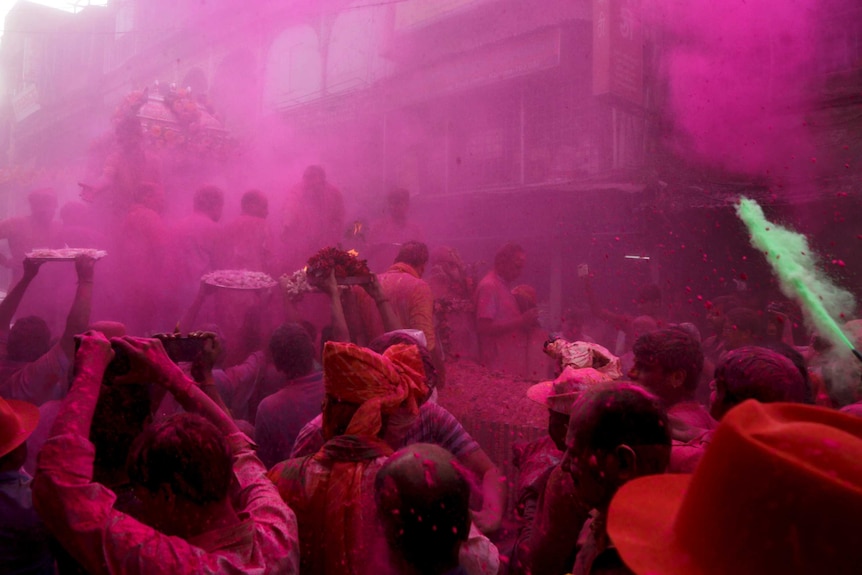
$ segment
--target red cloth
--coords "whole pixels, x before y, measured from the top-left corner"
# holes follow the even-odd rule
[[[360,405],[347,428],[346,434],[370,437],[376,437],[381,430],[383,413],[392,413],[398,407],[406,408],[412,415],[418,415],[420,402],[428,394],[421,357],[416,346],[400,344],[390,347],[382,355],[350,343],[328,342],[325,347],[323,357],[325,393],[341,401]]]

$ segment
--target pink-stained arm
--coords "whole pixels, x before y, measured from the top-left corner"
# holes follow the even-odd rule
[[[473,520],[477,528],[484,533],[492,533],[500,528],[506,505],[508,490],[506,479],[482,449],[477,449],[458,458],[458,462],[482,479],[482,488],[483,502],[481,510],[473,514]]]
[[[23,276],[9,292],[0,304],[0,333],[8,333],[11,322],[19,306],[28,287],[37,274],[40,266],[42,262],[33,260],[25,259],[23,264],[24,272]]]
[[[89,334],[84,336],[77,356],[75,384],[64,402],[49,439],[41,452],[33,485],[34,505],[50,531],[88,572],[95,574],[201,573],[208,574],[245,571],[246,566],[229,554],[211,554],[177,537],[169,537],[113,509],[116,498],[113,492],[92,480],[95,449],[87,438],[103,372],[111,358],[111,347],[103,337]],[[250,441],[240,433],[229,433],[228,439],[234,454],[234,471],[239,483],[239,510],[248,512],[255,522],[255,546],[269,571],[298,573],[298,542],[295,516],[281,500],[273,485],[265,478],[263,466],[254,455]],[[192,384],[190,392],[200,394],[195,401],[211,403],[210,410],[221,411]],[[167,384],[178,392],[187,382],[175,381]]]
[[[68,359],[72,359],[75,354],[75,336],[84,332],[89,324],[91,312],[94,274],[95,259],[85,256],[78,256],[75,262],[78,281],[75,297],[67,317],[64,333],[58,343]]]
[[[221,407],[202,390],[168,357],[160,341],[155,339],[128,337],[115,338],[111,341],[125,352],[131,362],[131,371],[137,377],[146,377],[165,388],[187,412],[196,413],[207,419],[226,435],[239,432],[238,427],[227,411]]]

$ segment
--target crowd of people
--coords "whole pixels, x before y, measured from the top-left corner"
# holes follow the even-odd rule
[[[310,166],[272,223],[267,195],[256,189],[242,194],[239,217],[222,223],[226,194],[216,186],[200,187],[185,218],[166,219],[164,191],[154,183],[138,184],[115,227],[98,224],[87,204],[67,203],[56,223],[57,197],[50,189],[30,193],[31,215],[0,222],[0,239],[8,239],[12,281],[0,309],[0,573],[235,573],[491,575],[635,574],[640,575],[860,573],[858,517],[862,516],[862,364],[847,361],[822,336],[803,332],[791,306],[763,305],[747,290],[717,296],[701,324],[677,321],[656,285],[639,290],[635,315],[607,310],[584,276],[583,301],[551,325],[542,325],[535,288],[519,284],[529,253],[513,242],[500,247],[487,274],[479,278],[452,247],[428,245],[420,227],[409,219],[409,191],[392,190],[387,218],[347,234],[344,201],[321,167]],[[547,436],[517,446],[514,476],[503,475],[509,461],[493,460],[446,406],[447,366],[466,361],[533,383],[526,396],[548,409]],[[343,285],[333,272],[300,301],[279,287],[235,292],[201,282],[201,276],[221,268],[291,274],[320,248],[337,245],[367,253],[375,274],[359,285]],[[29,250],[65,246],[107,249],[103,261],[83,253],[70,266],[25,257]],[[194,333],[198,348],[190,358],[173,360],[160,333],[176,329]],[[845,325],[850,338],[862,343],[862,319]]]

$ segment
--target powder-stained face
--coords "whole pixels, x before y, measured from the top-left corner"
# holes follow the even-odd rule
[[[663,396],[665,391],[669,385],[666,372],[657,361],[635,355],[635,361],[633,366],[627,375],[632,380],[659,396]]]
[[[524,252],[517,252],[503,264],[498,272],[505,281],[512,281],[521,276],[526,263],[526,256]]]

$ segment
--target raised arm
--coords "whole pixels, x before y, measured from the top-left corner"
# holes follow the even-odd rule
[[[147,377],[165,388],[187,412],[196,413],[207,419],[226,435],[241,432],[236,424],[227,412],[214,401],[189,378],[183,372],[167,355],[160,341],[155,339],[125,337],[112,339],[112,343],[124,352],[130,360],[131,370],[138,378]]]
[[[333,330],[333,336],[334,341],[343,342],[351,342],[350,335],[342,303],[341,296],[333,269],[327,279],[318,287],[329,296],[330,302],[331,321]]]
[[[95,259],[85,256],[77,256],[75,263],[78,282],[75,297],[67,317],[65,329],[59,343],[62,350],[68,359],[72,359],[75,354],[75,336],[84,332],[89,324],[91,310]]]
[[[73,382],[54,423],[51,432],[51,437],[68,434],[73,434],[85,438],[89,437],[90,428],[105,371],[114,356],[110,343],[100,332],[89,331],[78,337],[80,345],[74,356],[75,361]]]
[[[180,325],[183,329],[188,330],[192,329],[202,306],[207,298],[213,294],[216,289],[215,287],[202,281],[199,286],[199,289],[193,302],[180,320]]]
[[[9,292],[0,304],[0,334],[8,333],[11,322],[23,298],[23,296],[30,284],[37,275],[40,265],[44,262],[25,258],[23,264],[24,272],[23,276]]]

